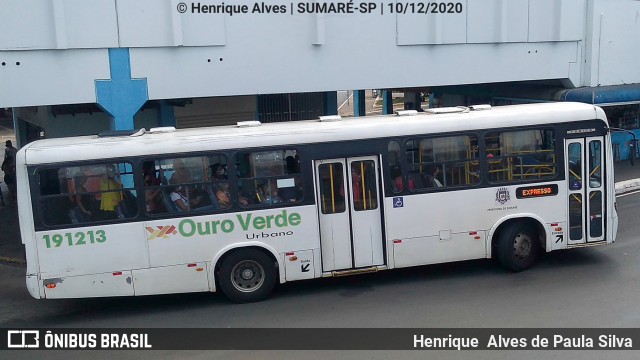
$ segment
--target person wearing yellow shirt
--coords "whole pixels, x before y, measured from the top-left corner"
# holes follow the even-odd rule
[[[100,178],[100,191],[102,192],[101,199],[100,209],[104,219],[113,219],[117,218],[116,209],[117,205],[122,201],[122,185],[115,178],[115,167],[112,165],[108,165],[106,171],[106,177]]]

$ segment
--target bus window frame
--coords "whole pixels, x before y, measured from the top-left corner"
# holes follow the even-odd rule
[[[456,132],[446,132],[434,134],[416,135],[407,136],[402,138],[401,149],[403,168],[403,178],[407,180],[407,186],[403,192],[395,193],[389,192],[394,195],[407,194],[412,194],[433,193],[471,189],[485,186],[486,174],[483,173],[482,168],[483,162],[481,156],[482,152],[480,142],[480,132],[476,131],[458,131]],[[415,141],[430,140],[442,138],[457,137],[466,136],[471,139],[474,135],[478,144],[478,158],[469,158],[465,160],[454,160],[439,162],[439,164],[459,163],[477,161],[478,163],[478,173],[480,177],[479,181],[475,184],[455,185],[436,187],[428,187],[409,189],[408,183],[409,179],[409,163],[406,155],[407,151],[406,143],[410,141]]]
[[[109,159],[86,160],[75,162],[64,162],[52,164],[41,164],[28,166],[29,187],[31,194],[32,213],[35,231],[53,230],[57,229],[72,228],[124,223],[139,221],[142,214],[141,208],[140,197],[136,185],[138,182],[136,171],[138,165],[136,157],[127,160],[120,158],[107,158]],[[87,222],[55,225],[47,224],[44,220],[45,216],[41,204],[43,199],[56,198],[73,196],[76,194],[67,193],[63,194],[41,195],[41,190],[39,178],[39,172],[54,169],[89,166],[106,166],[115,164],[129,164],[131,167],[131,172],[134,186],[130,188],[122,188],[121,192],[130,191],[136,191],[135,199],[136,211],[131,217],[102,220],[94,220]],[[102,194],[105,191],[95,191],[82,193],[88,195]]]
[[[163,154],[160,156],[147,155],[137,158],[137,163],[139,167],[140,184],[140,189],[144,195],[147,188],[144,183],[143,164],[146,162],[153,162],[155,167],[156,162],[189,158],[200,158],[218,156],[222,156],[226,159],[227,177],[226,181],[222,180],[208,181],[195,181],[181,185],[196,185],[228,183],[231,199],[230,206],[225,208],[221,207],[217,209],[206,209],[200,210],[196,209],[180,212],[167,211],[159,213],[151,213],[146,211],[146,198],[143,198],[144,211],[141,211],[148,220],[157,220],[165,218],[176,218],[195,215],[197,216],[230,212],[234,210],[235,199],[231,190],[233,184],[232,177],[235,177],[235,164],[232,165],[229,161],[229,152],[223,150],[217,151],[203,151],[188,153],[183,153]],[[160,178],[161,184],[149,188],[169,189],[175,185],[169,183],[169,179],[166,179],[168,184],[163,184]]]
[[[489,187],[494,187],[507,186],[515,184],[521,184],[557,181],[564,177],[564,172],[563,168],[564,160],[563,144],[566,137],[562,135],[565,129],[569,124],[559,124],[555,126],[538,126],[534,125],[515,127],[484,129],[481,133],[481,144],[478,145],[482,149],[482,153],[481,163],[483,164],[484,180]],[[554,139],[553,144],[554,148],[552,154],[556,159],[554,165],[555,169],[554,176],[550,177],[525,179],[505,181],[491,181],[489,175],[489,164],[487,160],[487,155],[486,138],[488,134],[493,133],[515,132],[522,131],[528,131],[530,130],[551,131]],[[503,158],[509,157],[513,155],[506,155]]]
[[[230,153],[230,158],[234,168],[233,175],[235,179],[233,183],[233,187],[230,186],[230,191],[233,191],[232,197],[233,209],[237,212],[265,209],[271,209],[295,206],[300,206],[306,203],[305,190],[307,186],[304,173],[308,172],[305,168],[304,162],[305,158],[299,148],[304,148],[306,144],[287,144],[280,146],[260,147],[252,148],[236,149]],[[263,153],[272,151],[295,151],[299,157],[298,168],[298,173],[294,174],[273,175],[258,177],[242,177],[238,176],[238,169],[236,165],[236,157],[243,154]],[[295,202],[283,201],[273,204],[250,204],[244,205],[240,203],[240,189],[239,182],[242,180],[254,180],[258,179],[270,181],[275,181],[282,179],[294,178],[295,182],[295,177],[299,177],[301,188],[300,197]]]

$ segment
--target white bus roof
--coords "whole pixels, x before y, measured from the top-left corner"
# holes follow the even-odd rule
[[[516,126],[539,125],[595,119],[606,119],[603,109],[592,105],[566,102],[560,103],[530,104],[494,107],[486,110],[438,114],[424,113],[408,116],[389,115],[348,118],[336,121],[311,120],[290,122],[268,123],[250,127],[226,126],[186,129],[180,129],[173,132],[147,133],[140,136],[118,136],[110,137],[86,136],[40,140],[29,144],[21,150],[27,165],[42,164],[108,158],[125,158],[137,156],[175,153],[282,145],[283,144],[302,144],[422,134],[452,132]]]

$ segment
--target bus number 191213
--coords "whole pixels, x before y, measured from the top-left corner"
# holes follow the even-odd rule
[[[103,243],[107,241],[106,235],[104,230],[99,230],[95,231],[90,231],[85,232],[66,233],[62,234],[44,235],[43,238],[47,248],[66,246],[75,246],[88,244]]]

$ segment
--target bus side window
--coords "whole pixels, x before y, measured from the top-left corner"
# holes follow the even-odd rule
[[[303,194],[302,181],[300,175],[299,153],[293,149],[274,150],[246,153],[237,153],[235,158],[238,175],[238,203],[240,207],[263,206],[274,206],[282,204],[301,202]]]
[[[143,162],[143,175],[145,179],[145,193],[147,208],[147,213],[152,214],[187,212],[210,212],[231,208],[231,196],[229,192],[229,185],[227,169],[227,157],[223,154],[214,154],[206,156],[195,156],[148,161]],[[162,180],[168,177],[168,181]]]
[[[40,182],[39,202],[43,224],[49,226],[55,226],[71,224],[81,224],[112,220],[131,218],[137,216],[137,210],[136,191],[133,187],[133,166],[129,163],[124,162],[120,163],[104,163],[39,170],[37,174]]]
[[[391,180],[391,187],[393,193],[402,193],[405,189],[405,182],[400,161],[400,144],[396,141],[390,141],[388,145],[388,165],[389,173]]]
[[[405,142],[406,156],[409,166],[409,189],[432,189],[475,185],[480,182],[478,154],[478,143],[476,135],[462,135],[458,136],[452,136],[410,140]]]
[[[485,136],[486,156],[489,174],[489,181],[494,183],[515,182],[536,179],[552,178],[556,176],[555,151],[554,146],[555,140],[553,131],[549,129],[534,129],[528,130],[490,132]]]
[[[344,184],[343,180],[344,176],[344,169],[342,163],[330,163],[326,164],[321,164],[318,169],[321,181],[320,190],[320,194],[321,210],[323,214],[328,214],[341,213],[345,211]]]

